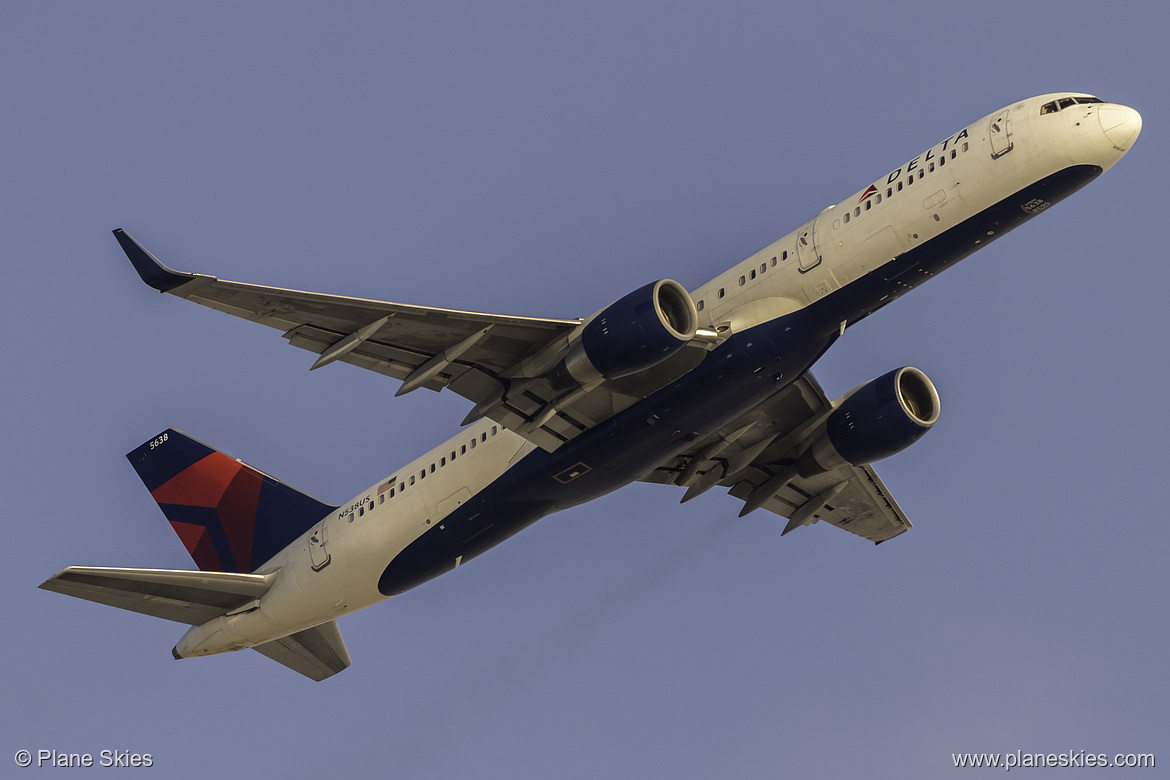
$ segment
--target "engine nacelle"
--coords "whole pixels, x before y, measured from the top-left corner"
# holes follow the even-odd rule
[[[698,313],[692,298],[682,285],[672,280],[660,280],[633,291],[591,317],[550,378],[554,385],[581,384],[601,378],[614,379],[631,375],[653,367],[676,353],[694,337],[698,327]]]
[[[932,427],[939,417],[940,402],[937,390],[927,376],[917,368],[903,366],[857,388],[839,401],[820,432],[798,462],[798,470],[805,476],[826,471],[844,464],[861,465],[871,463],[901,451],[916,441]]]

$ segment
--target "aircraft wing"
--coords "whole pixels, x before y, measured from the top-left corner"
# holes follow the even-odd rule
[[[157,290],[280,330],[291,345],[319,354],[314,369],[339,360],[404,381],[398,395],[422,387],[437,391],[446,387],[476,404],[463,423],[487,416],[549,451],[648,394],[701,358],[706,350],[689,348],[638,380],[621,380],[566,397],[541,378],[525,375],[521,365],[530,366],[542,354],[556,354],[558,346],[567,346],[570,335],[582,325],[582,319],[547,319],[461,311],[286,289],[221,280],[212,276],[179,272],[165,266],[121,228],[113,233],[143,280]]]
[[[200,625],[218,616],[258,598],[267,591],[275,578],[275,574],[262,575],[199,571],[70,566],[39,585],[42,589],[189,625]]]
[[[315,681],[321,681],[347,668],[352,662],[335,620],[325,623],[252,648],[271,659]]]
[[[789,386],[725,428],[644,477],[642,481],[687,486],[684,502],[716,485],[728,488],[731,495],[745,502],[743,514],[760,507],[789,519],[782,535],[798,527],[823,521],[879,544],[908,530],[912,525],[871,466],[844,465],[820,475],[789,478],[783,467],[792,463],[834,407],[809,371]]]

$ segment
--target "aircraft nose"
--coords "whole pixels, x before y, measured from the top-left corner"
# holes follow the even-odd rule
[[[1135,110],[1126,106],[1111,104],[1100,106],[1098,113],[1099,120],[1103,131],[1116,150],[1124,152],[1128,150],[1140,133],[1142,126],[1141,115]]]

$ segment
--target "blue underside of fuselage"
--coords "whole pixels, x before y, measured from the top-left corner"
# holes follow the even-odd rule
[[[840,332],[840,323],[860,320],[1040,212],[1035,203],[1055,204],[1102,173],[1097,166],[1072,166],[1026,188],[799,311],[735,334],[709,353],[698,367],[668,386],[568,442],[552,453],[537,449],[410,544],[391,561],[379,579],[379,591],[389,597],[403,592],[467,561],[552,512],[589,501],[638,479],[764,401],[801,375],[829,348]]]

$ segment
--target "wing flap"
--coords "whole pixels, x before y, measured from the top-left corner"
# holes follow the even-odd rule
[[[267,591],[276,577],[275,573],[264,575],[176,570],[70,566],[38,586],[42,589],[189,625],[198,625],[258,598]]]
[[[277,662],[315,681],[321,681],[347,668],[352,663],[348,651],[335,620],[325,623],[255,647],[256,651]]]
[[[796,478],[763,503],[762,508],[793,521],[784,529],[786,533],[798,527],[823,521],[875,543],[886,541],[908,530],[912,525],[871,466],[845,466],[812,478]],[[746,500],[755,485],[744,478],[729,491],[733,496]]]
[[[688,486],[687,498],[717,484],[726,487],[731,495],[750,505],[753,493],[777,477],[802,449],[834,406],[809,371],[783,390],[671,462],[645,476],[642,481]],[[790,520],[784,532],[822,521],[879,544],[913,527],[871,465],[845,466],[810,477],[795,477],[780,486],[758,506]]]

